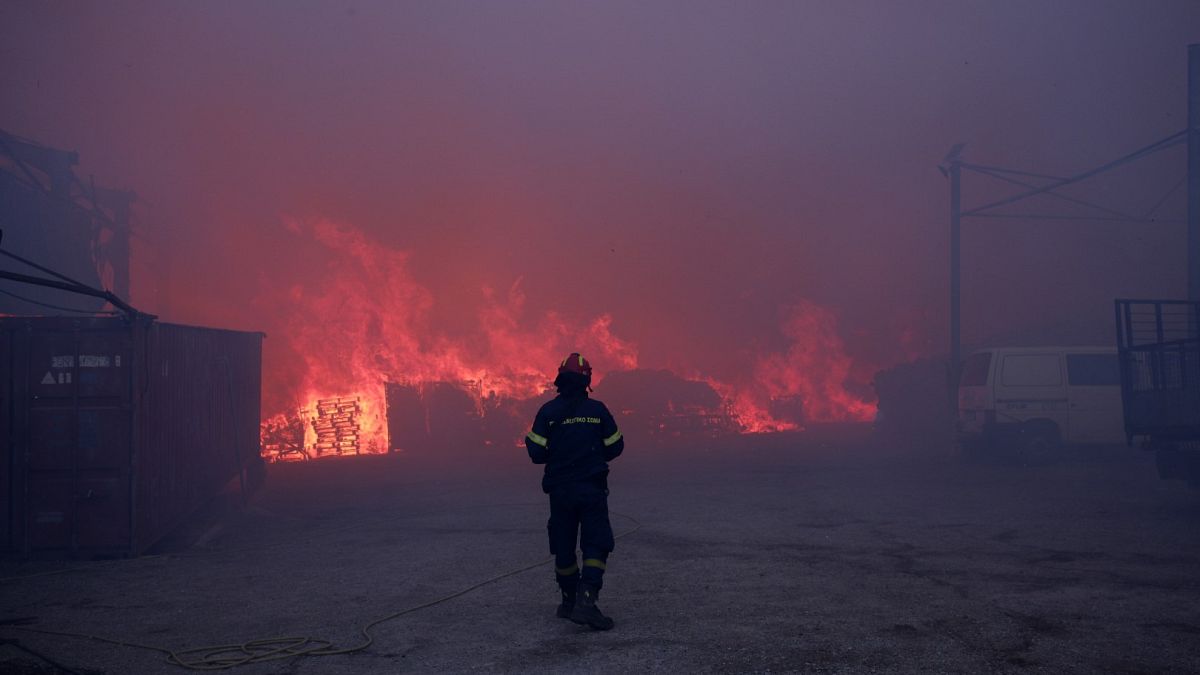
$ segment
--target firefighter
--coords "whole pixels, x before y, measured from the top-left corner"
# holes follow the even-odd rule
[[[559,394],[540,408],[525,441],[532,463],[545,465],[542,488],[549,495],[550,517],[547,525],[550,549],[555,558],[555,575],[562,599],[555,615],[598,630],[607,630],[613,627],[612,619],[604,615],[596,604],[609,554],[614,549],[614,538],[608,515],[607,494],[608,462],[620,455],[625,443],[611,414],[603,403],[589,397],[592,369],[590,363],[578,353],[572,353],[560,364],[554,384]],[[581,570],[576,557],[576,541],[583,557]]]

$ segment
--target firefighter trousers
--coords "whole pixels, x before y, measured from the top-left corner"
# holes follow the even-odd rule
[[[609,519],[607,499],[608,493],[606,476],[599,476],[555,486],[550,492],[550,517],[547,525],[550,551],[555,556],[556,580],[564,590],[572,593],[577,582],[581,582],[598,590],[601,586],[608,556],[614,547],[614,536]],[[583,558],[582,571],[577,563],[576,554],[577,542]]]

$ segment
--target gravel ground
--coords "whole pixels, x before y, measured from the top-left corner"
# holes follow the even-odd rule
[[[539,473],[515,447],[510,462],[447,459],[435,465],[405,457],[369,457],[272,466],[267,485],[243,510],[213,506],[155,555],[111,562],[0,562],[0,619],[33,618],[30,627],[94,635],[175,650],[282,636],[312,637],[346,648],[360,643],[364,623],[440,598],[516,568],[545,562],[444,602],[375,626],[373,646],[354,654],[283,659],[237,667],[237,674],[451,672],[1028,672],[1033,673],[1200,672],[1200,493],[1156,478],[1151,457],[1125,447],[1079,451],[1051,466],[1029,467],[896,455],[879,442],[838,442],[797,435],[716,450],[642,451],[634,444],[612,467],[610,508],[619,537],[600,604],[618,623],[610,633],[593,632],[553,616],[557,595],[545,542],[546,505],[538,487]],[[78,673],[183,673],[152,650],[0,627],[0,638],[12,639]],[[0,673],[60,672],[10,644],[0,645]]]

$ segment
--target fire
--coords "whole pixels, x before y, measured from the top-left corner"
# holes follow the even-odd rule
[[[354,227],[329,221],[288,223],[292,233],[310,237],[329,255],[324,270],[309,270],[306,280],[291,287],[280,307],[289,319],[284,337],[290,358],[267,369],[268,388],[291,385],[292,392],[273,396],[289,400],[299,412],[274,414],[263,423],[271,458],[323,455],[350,447],[318,444],[313,424],[321,401],[346,398],[357,402],[357,453],[388,452],[385,386],[388,382],[420,386],[431,383],[464,383],[479,391],[481,397],[519,399],[542,395],[549,385],[545,367],[572,350],[585,351],[615,369],[637,368],[638,349],[612,332],[612,316],[604,313],[591,319],[583,330],[554,312],[542,314],[535,322],[523,321],[526,299],[519,279],[501,294],[488,286],[480,290],[484,305],[478,314],[478,333],[458,340],[434,332],[429,317],[435,298],[408,273],[408,253],[374,243]],[[302,452],[279,452],[280,447],[299,444],[294,436],[303,428]]]
[[[707,381],[722,397],[726,401],[731,414],[742,433],[772,433],[796,430],[801,428],[797,422],[785,419],[778,419],[770,413],[770,401],[762,392],[751,386],[737,387],[708,378]]]
[[[324,267],[305,270],[304,278],[291,286],[283,297],[271,299],[288,319],[284,336],[276,336],[286,357],[269,359],[267,377],[268,400],[295,412],[279,412],[264,420],[264,452],[272,459],[293,459],[334,454],[380,453],[389,451],[386,387],[390,384],[414,391],[425,406],[427,387],[451,383],[469,393],[480,416],[500,401],[521,401],[543,396],[549,388],[548,366],[570,351],[581,351],[604,365],[603,372],[631,371],[639,367],[638,347],[614,333],[612,314],[603,313],[586,320],[583,327],[555,312],[529,312],[521,278],[502,291],[482,286],[474,333],[456,338],[435,330],[430,317],[436,298],[410,275],[407,252],[382,246],[347,224],[323,220],[311,223],[291,221],[288,230],[315,243],[324,255]],[[802,422],[863,421],[873,417],[876,408],[846,389],[853,364],[838,334],[836,316],[812,302],[803,301],[785,308],[781,329],[789,344],[784,351],[758,356],[744,381],[726,382],[695,372],[690,380],[709,384],[722,403],[703,415],[727,420],[744,434],[799,430]]]
[[[807,420],[818,422],[870,421],[876,413],[876,406],[847,391],[846,384],[850,379],[853,362],[846,353],[843,343],[837,332],[837,318],[831,311],[810,301],[802,301],[785,309],[781,332],[791,341],[785,353],[766,355],[755,364],[755,381],[772,401],[797,397]]]
[[[810,301],[805,300],[784,308],[781,330],[789,345],[783,352],[761,354],[755,361],[748,379],[736,382],[724,382],[711,378],[702,378],[722,396],[743,433],[770,433],[803,429],[802,422],[865,422],[874,419],[876,406],[850,392],[846,385],[853,379],[852,362],[838,333],[838,320],[831,311]]]

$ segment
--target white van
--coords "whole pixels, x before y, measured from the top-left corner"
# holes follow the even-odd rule
[[[1024,347],[986,349],[974,352],[963,362],[958,393],[958,427],[960,441],[966,446],[1008,447],[1033,455],[1044,454],[1062,444],[1088,444],[1121,443],[1125,442],[1119,368],[1116,349],[1111,347]]]

